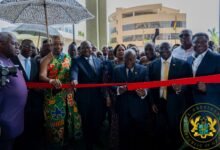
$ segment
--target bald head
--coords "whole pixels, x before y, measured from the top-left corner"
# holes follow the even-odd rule
[[[136,60],[136,52],[132,49],[127,49],[125,52],[124,56],[125,64],[126,67],[129,68],[129,69],[134,67]]]
[[[5,56],[9,58],[15,55],[16,50],[15,49],[15,45],[17,41],[16,42],[16,38],[13,34],[6,32],[0,32],[0,53]]]
[[[15,38],[15,36],[10,33],[6,32],[0,32],[0,42],[6,42],[11,38]]]

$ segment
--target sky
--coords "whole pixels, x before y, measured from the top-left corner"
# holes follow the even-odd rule
[[[120,7],[124,7],[124,8],[137,6],[141,5],[162,3],[164,6],[180,10],[180,12],[188,14],[187,15],[187,28],[192,29],[193,33],[200,32],[204,32],[208,33],[207,29],[214,28],[214,26],[218,32],[219,24],[218,25],[219,17],[218,15],[219,11],[219,0],[107,0],[107,12],[108,16],[114,12],[116,8]]]

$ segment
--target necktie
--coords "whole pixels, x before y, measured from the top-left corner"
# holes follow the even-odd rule
[[[128,81],[131,81],[132,79],[132,72],[130,68],[128,71],[128,73],[127,78],[128,76]]]
[[[164,71],[163,74],[164,72],[163,76],[163,80],[168,80],[169,66],[168,62],[166,60],[165,62],[164,60],[163,65],[164,70],[162,71]],[[162,98],[167,99],[167,87],[161,87],[163,88],[162,92],[163,90],[162,94]]]
[[[29,80],[30,78],[30,68],[31,70],[30,66],[31,67],[28,59],[25,59],[25,68],[26,74],[28,78]]]

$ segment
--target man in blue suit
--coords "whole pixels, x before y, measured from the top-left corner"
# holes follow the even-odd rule
[[[156,146],[158,150],[167,148],[172,149],[178,149],[182,142],[179,131],[179,124],[182,114],[189,104],[192,99],[190,95],[190,91],[188,87],[179,85],[174,85],[170,87],[163,87],[150,89],[150,97],[152,105],[153,112],[155,113],[156,122],[155,126]],[[160,45],[160,54],[161,58],[154,60],[149,66],[149,75],[150,81],[159,81],[168,80],[187,77],[192,77],[192,71],[190,65],[186,62],[182,60],[175,58],[171,55],[171,47],[169,43],[165,42]]]
[[[147,142],[146,132],[148,127],[147,121],[148,119],[148,106],[147,99],[145,99],[147,95],[147,89],[139,89],[135,91],[127,91],[127,86],[117,86],[116,89],[117,95],[116,108],[119,115],[119,131],[120,137],[119,135],[120,149],[123,150],[130,150],[139,149],[137,150],[147,149],[144,146]],[[134,82],[144,82],[148,81],[148,72],[145,67],[135,63],[136,59],[136,52],[131,49],[127,49],[124,56],[125,63],[124,65],[120,65],[115,68],[113,72],[113,81],[118,83],[123,82],[121,83]]]
[[[194,53],[192,56],[188,58],[188,61],[192,67],[194,76],[196,77],[199,76],[204,76],[209,75],[220,74],[220,55],[213,53],[208,47],[209,36],[205,33],[198,33],[193,36],[193,41]],[[201,82],[194,86],[193,87],[193,96],[195,103],[210,103],[216,105],[216,106],[220,106],[220,84],[206,84]]]
[[[104,117],[104,97],[102,91],[101,93],[101,88],[85,88],[81,89],[77,89],[76,92],[76,99],[78,106],[82,119],[82,123],[83,131],[87,149],[89,149],[89,150],[94,148],[94,144],[97,142],[99,130]],[[73,85],[82,84],[89,84],[102,83],[102,69],[101,60],[96,57],[92,56],[91,51],[92,53],[92,46],[90,42],[88,41],[83,41],[80,46],[81,48],[80,56],[75,59],[72,60],[71,73],[71,80]]]

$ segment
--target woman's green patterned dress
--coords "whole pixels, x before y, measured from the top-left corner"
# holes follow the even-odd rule
[[[47,141],[49,145],[59,149],[71,139],[75,138],[79,138],[81,135],[81,120],[74,97],[74,93],[72,89],[64,89],[58,90],[54,89],[50,89],[46,91],[45,95],[44,108],[45,124],[47,137]],[[70,82],[69,74],[71,62],[71,58],[67,55],[63,53],[61,53],[58,57],[54,57],[51,62],[48,66],[48,77],[51,79],[58,79],[60,80],[62,84]]]

